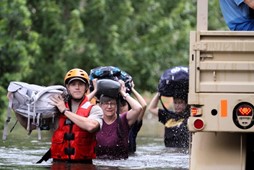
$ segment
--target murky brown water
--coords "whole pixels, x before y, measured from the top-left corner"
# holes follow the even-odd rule
[[[156,119],[150,117],[152,119],[145,119],[141,130],[138,136],[137,141],[137,151],[135,155],[131,155],[127,160],[114,160],[116,161],[108,160],[94,160],[94,165],[92,166],[76,164],[77,165],[59,164],[52,164],[51,160],[38,164],[34,163],[39,160],[43,154],[47,151],[50,145],[50,138],[49,132],[43,130],[41,142],[38,140],[36,131],[32,131],[32,135],[28,136],[23,128],[19,126],[15,127],[14,131],[10,134],[8,136],[7,140],[5,141],[0,140],[0,169],[10,170],[17,169],[35,170],[46,169],[53,169],[57,170],[66,169],[78,170],[82,169],[91,170],[97,169],[106,170],[138,169],[156,170],[154,169],[167,170],[187,170],[189,166],[189,158],[188,151],[179,149],[169,148],[165,148],[163,141],[163,133],[164,131],[163,126],[158,123]],[[147,118],[149,118],[148,114]]]

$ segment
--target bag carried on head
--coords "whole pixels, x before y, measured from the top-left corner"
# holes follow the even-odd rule
[[[160,101],[165,111],[166,110],[168,113],[169,111],[165,106],[161,98],[161,96],[170,97],[181,99],[182,99],[187,102],[188,98],[189,84],[189,77],[188,68],[183,66],[175,66],[177,67],[170,68],[164,71],[165,72],[161,75],[160,80],[158,85],[158,89],[157,89],[160,94]]]
[[[178,66],[165,70],[163,74],[161,75],[158,86],[158,92],[159,92],[161,96],[171,97],[175,97],[178,95],[186,95],[188,94],[189,84],[189,77],[188,68],[183,66]]]
[[[30,134],[34,129],[38,129],[38,139],[41,139],[41,135],[40,130],[49,130],[49,126],[48,121],[52,124],[54,123],[54,119],[57,113],[58,113],[58,109],[54,106],[50,104],[51,99],[50,99],[52,95],[59,94],[64,96],[67,92],[66,87],[59,85],[54,85],[46,87],[22,82],[11,82],[8,87],[8,91],[9,103],[7,113],[7,118],[4,127],[3,140],[6,140],[7,134],[8,124],[11,118],[11,110],[14,111],[17,119],[20,123]]]
[[[121,70],[117,67],[111,66],[102,66],[94,68],[90,72],[90,76],[89,74],[90,80],[90,91],[93,91],[94,88],[92,83],[93,79],[97,78],[98,80],[103,79],[110,79],[115,81],[122,80],[125,82],[126,90],[127,93],[131,93],[132,83],[132,77],[127,73]],[[117,85],[113,83],[110,81],[104,81],[102,82],[101,83],[102,87],[105,87],[104,83],[110,83],[108,89],[111,87],[113,88],[117,88]],[[101,93],[100,92],[96,94],[96,97],[99,98],[99,96]]]
[[[116,98],[117,98],[120,90],[120,83],[116,81],[109,79],[101,79],[97,81],[97,91],[96,95],[99,96],[103,95],[102,94],[109,97]]]

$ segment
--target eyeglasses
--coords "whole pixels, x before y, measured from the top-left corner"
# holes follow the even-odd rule
[[[114,102],[106,102],[101,104],[106,107],[107,106],[108,108],[108,106],[112,107],[116,107],[116,103]]]

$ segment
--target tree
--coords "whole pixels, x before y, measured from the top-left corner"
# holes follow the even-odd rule
[[[38,34],[31,29],[32,21],[30,18],[31,14],[26,5],[26,1],[24,0],[10,1],[6,0],[2,0],[0,3],[0,38],[0,61],[1,65],[0,70],[0,97],[0,106],[1,110],[7,106],[6,101],[6,89],[10,81],[16,80],[20,80],[24,79],[27,75],[31,74],[32,71],[29,66],[34,62],[33,57],[40,53],[40,48],[37,43],[38,39]]]
[[[186,1],[182,0],[173,2],[166,0],[142,0],[138,1],[132,0],[124,0],[120,1],[114,0],[81,0],[77,1],[67,0],[63,1],[53,0],[20,0],[12,1],[2,0],[0,3],[0,60],[1,66],[0,71],[0,92],[1,98],[0,111],[6,104],[6,89],[10,81],[14,80],[43,85],[62,84],[65,73],[71,68],[78,67],[86,70],[89,75],[90,70],[96,67],[109,65],[116,66],[130,74],[134,78],[135,86],[140,92],[145,91],[155,92],[159,78],[163,71],[171,67],[178,65],[188,66],[189,38],[189,34],[190,30],[195,30],[196,20],[196,0]],[[209,6],[212,10],[208,20],[212,23],[208,28],[217,29],[226,29],[220,12],[218,13],[219,6],[218,1],[209,1]]]

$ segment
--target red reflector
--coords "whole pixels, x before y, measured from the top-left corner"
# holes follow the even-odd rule
[[[196,119],[193,124],[195,129],[200,130],[204,128],[204,124],[203,120],[199,119]]]
[[[198,113],[197,108],[191,108],[191,115],[193,116],[197,115],[197,111]]]

